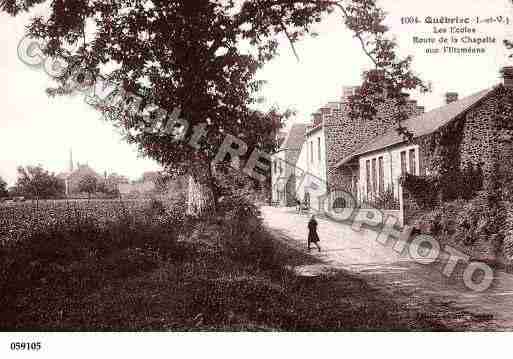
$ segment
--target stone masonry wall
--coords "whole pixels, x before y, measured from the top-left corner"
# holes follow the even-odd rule
[[[455,156],[458,160],[458,166],[462,169],[466,164],[481,165],[483,172],[485,189],[494,178],[504,181],[513,179],[513,111],[509,110],[505,112],[499,108],[501,104],[509,104],[513,109],[513,104],[503,91],[512,91],[503,88],[485,99],[474,108],[469,111],[461,118],[456,120],[460,123],[462,129],[461,142],[457,144],[458,152]],[[421,175],[434,174],[437,170],[436,156],[440,131],[415,139],[420,149],[420,159]],[[507,122],[511,122],[511,129],[508,128]],[[501,116],[506,119],[500,120]],[[456,138],[461,136],[453,136]]]
[[[485,179],[487,173],[494,176],[500,187],[504,189],[504,192],[510,199],[512,194],[513,170],[513,89],[500,86],[497,90],[496,95],[490,100],[489,107],[489,112],[494,114],[494,120],[490,126],[489,143],[489,148],[490,154],[487,156],[493,161],[488,168],[488,172],[485,173]]]
[[[350,190],[352,173],[350,169],[346,167],[336,169],[335,164],[351,154],[373,138],[382,134],[396,126],[395,116],[398,112],[397,108],[390,100],[378,106],[378,113],[375,119],[371,120],[366,120],[359,118],[354,119],[350,118],[348,104],[342,104],[341,110],[334,110],[329,114],[325,114],[323,119],[324,123],[326,142],[327,178],[329,190]],[[417,116],[423,109],[414,101],[409,101],[407,111],[410,116]]]
[[[457,128],[462,128],[461,136],[454,136],[455,139],[459,137],[461,141],[457,144],[458,152],[454,156],[457,160],[460,170],[469,163],[475,166],[480,165],[483,172],[483,187],[484,191],[490,190],[494,182],[499,182],[499,187],[503,189],[503,193],[511,198],[513,191],[511,184],[513,180],[513,89],[499,87],[494,93],[486,98],[480,103],[455,122]],[[435,174],[437,170],[437,155],[439,131],[432,134],[414,139],[419,146],[421,175]],[[408,218],[408,212],[417,209],[411,196],[405,195],[405,217]]]

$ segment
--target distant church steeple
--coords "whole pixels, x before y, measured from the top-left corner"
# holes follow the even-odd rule
[[[73,159],[72,150],[70,147],[69,156],[70,154],[69,163],[69,171],[70,173],[73,172],[74,168]]]

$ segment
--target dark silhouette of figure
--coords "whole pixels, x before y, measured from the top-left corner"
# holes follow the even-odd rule
[[[301,213],[301,202],[297,197],[295,200],[296,207],[296,211],[299,213]]]
[[[315,215],[312,215],[312,216],[308,224],[309,233],[308,236],[308,250],[310,250],[311,244],[312,242],[317,248],[320,253],[321,249],[318,243],[319,241],[319,237],[317,233],[317,227],[318,223],[315,219]]]
[[[303,202],[306,208],[309,208],[310,206],[310,197],[309,192],[305,192],[305,193],[304,197]]]

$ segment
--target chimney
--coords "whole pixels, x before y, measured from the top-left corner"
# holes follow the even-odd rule
[[[458,101],[458,98],[459,96],[457,92],[447,92],[445,96],[446,96],[446,104],[449,104]]]
[[[358,89],[358,87],[356,86],[343,86],[342,89],[342,94],[341,101],[342,103],[346,103],[350,97],[355,95]]]
[[[501,72],[503,80],[503,85],[508,88],[513,88],[513,66],[506,66],[508,67],[503,67],[501,70]]]

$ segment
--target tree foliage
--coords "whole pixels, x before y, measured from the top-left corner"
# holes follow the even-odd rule
[[[361,90],[351,100],[354,115],[373,118],[377,104],[385,97],[396,99],[399,105],[405,104],[403,91],[425,87],[422,82],[410,69],[411,57],[401,58],[396,53],[396,42],[387,37],[388,29],[383,22],[385,14],[374,0],[260,0],[244,1],[222,0],[154,0],[129,2],[120,0],[53,0],[50,5],[50,16],[34,18],[28,28],[29,36],[46,41],[44,51],[47,55],[65,59],[70,66],[57,87],[49,90],[49,95],[68,94],[89,79],[96,81],[101,77],[122,85],[108,100],[94,105],[111,121],[122,130],[129,142],[137,144],[141,152],[158,161],[171,173],[193,173],[196,179],[212,185],[212,171],[208,167],[228,133],[245,141],[249,149],[242,158],[247,158],[255,148],[270,152],[276,147],[274,135],[290,112],[281,112],[276,109],[265,112],[254,110],[263,82],[255,80],[255,73],[278,53],[277,34],[286,34],[295,52],[294,44],[308,34],[313,35],[313,25],[321,21],[328,14],[335,12],[359,40],[365,53],[378,71],[366,72]],[[189,138],[201,125],[205,132],[196,148],[176,139],[176,134],[168,131],[169,115],[176,108],[180,108],[180,115],[191,125],[184,129],[184,138]],[[13,16],[28,9],[44,0],[0,0],[1,7]],[[398,122],[405,118],[404,114],[398,117]]]
[[[7,183],[0,177],[0,198],[7,197],[8,195]]]
[[[15,187],[15,192],[17,195],[39,199],[45,199],[59,197],[64,194],[65,186],[64,181],[56,177],[55,174],[49,172],[41,166],[18,167],[18,178]]]
[[[97,191],[98,183],[98,181],[96,177],[92,175],[84,175],[80,180],[78,184],[78,190],[81,192],[87,193],[89,197]]]

